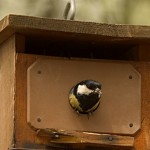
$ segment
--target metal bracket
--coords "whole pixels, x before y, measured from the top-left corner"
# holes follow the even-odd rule
[[[76,11],[76,9],[75,0],[71,0],[67,3],[64,13],[64,19],[67,19],[74,20],[75,15]]]

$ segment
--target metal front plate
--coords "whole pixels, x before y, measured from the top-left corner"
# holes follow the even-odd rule
[[[130,64],[118,63],[103,62],[99,61],[81,60],[71,60],[48,58],[47,57],[39,59],[33,64],[28,68],[27,82],[27,120],[30,124],[36,128],[53,128],[63,130],[72,130],[85,131],[107,133],[129,134],[133,134],[140,129],[141,119],[141,80],[140,75]],[[68,99],[68,95],[71,88],[77,83],[81,81],[87,79],[92,79],[98,81],[102,84],[102,94],[101,103],[99,107],[88,119],[87,115],[79,115],[70,107]]]

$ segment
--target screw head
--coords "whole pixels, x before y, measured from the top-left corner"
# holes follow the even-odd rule
[[[109,136],[108,139],[109,141],[113,141],[113,137],[111,136]]]
[[[41,123],[40,122],[42,121],[41,118],[37,118],[37,122]]]
[[[38,70],[37,73],[40,74],[43,72],[40,70]]]
[[[59,138],[59,135],[57,134],[54,135],[55,138]]]
[[[130,127],[132,128],[133,127],[133,123],[130,123],[129,126]]]
[[[133,79],[133,76],[131,75],[129,75],[129,79]]]

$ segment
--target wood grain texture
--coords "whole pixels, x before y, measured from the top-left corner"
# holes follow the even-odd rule
[[[149,48],[150,46],[150,27],[148,26],[121,25],[107,24],[88,22],[62,20],[46,18],[42,18],[17,15],[9,15],[0,21],[0,43],[4,42],[10,36],[17,33],[16,40],[17,40],[16,47],[16,52],[21,52],[41,54],[52,55],[60,53],[61,55],[65,50],[70,57],[70,48],[72,54],[82,57],[89,57],[89,55],[93,54],[99,59],[116,59],[121,60],[119,59],[130,60],[150,60]],[[54,52],[50,52],[49,49],[51,48],[58,49]],[[40,49],[41,47],[45,49],[44,52]],[[38,49],[34,50],[36,44]],[[22,45],[19,49],[19,45]],[[25,49],[26,45],[28,49]],[[22,48],[24,44],[24,49]],[[60,43],[59,45],[56,43]]]
[[[5,43],[1,44],[0,49],[0,108],[0,149],[5,150],[6,150],[11,147],[13,147],[14,139],[13,140],[14,128],[14,101],[15,83],[15,46],[14,42],[15,40],[14,36],[12,37],[10,37]]]
[[[119,25],[107,24],[88,22],[61,20],[46,18],[42,18],[17,15],[9,15],[0,21],[0,43],[7,39],[11,34],[17,33],[22,34],[28,36],[36,36],[40,37],[45,36],[50,37],[54,36],[56,37],[60,36],[61,37],[65,37],[69,39],[79,39],[96,42],[102,41],[107,42],[116,42],[121,41],[125,43],[128,42],[136,42],[134,43],[145,42],[150,43],[149,41],[150,37],[150,28],[149,26],[145,26],[123,25]]]
[[[50,149],[79,149],[79,148],[88,150],[92,149],[97,150],[111,150],[122,150],[122,148],[107,148],[93,147],[93,145],[79,144],[77,143],[69,145],[52,144],[47,137],[37,136],[36,132],[30,128],[30,127],[27,123],[27,69],[35,60],[41,56],[37,55],[21,54],[16,55],[15,50],[19,52],[25,52],[26,40],[37,38],[35,39],[45,39],[50,40],[54,38],[56,43],[58,44],[57,38],[60,38],[59,42],[70,41],[74,44],[84,43],[86,45],[90,40],[91,43],[98,43],[96,46],[100,44],[111,45],[109,44],[114,43],[113,54],[115,49],[119,47],[118,51],[122,51],[120,44],[126,45],[127,43],[131,49],[127,55],[133,54],[134,60],[139,60],[142,62],[125,62],[131,64],[141,73],[142,81],[142,95],[141,99],[142,105],[142,124],[141,129],[135,136],[135,150],[150,150],[150,87],[150,55],[149,51],[150,43],[150,26],[115,25],[109,24],[103,24],[87,22],[71,21],[32,17],[16,15],[9,15],[0,21],[0,86],[1,96],[0,101],[1,105],[0,114],[0,149],[6,150],[11,147],[30,149]],[[18,33],[18,36],[11,36],[15,33]],[[111,47],[106,51],[108,52],[112,51]],[[65,44],[64,49],[67,48]],[[125,48],[124,53],[127,52]],[[122,53],[118,53],[119,56]],[[32,43],[32,40],[29,45]],[[113,55],[114,59],[115,55]],[[58,148],[51,148],[56,147]]]
[[[44,147],[44,144],[49,145],[49,140],[45,137],[41,137],[37,136],[35,131],[31,129],[27,123],[26,117],[27,113],[27,103],[26,99],[27,99],[26,87],[27,69],[36,59],[40,57],[39,55],[32,55],[18,54],[17,60],[17,64],[16,79],[17,79],[16,86],[16,102],[15,115],[16,123],[15,121],[16,127],[15,135],[16,139],[16,147],[39,148],[42,144]],[[150,116],[149,118],[150,110],[150,92],[149,94],[150,88],[150,79],[149,81],[150,75],[150,63],[148,62],[127,62],[125,63],[130,63],[132,65],[141,73],[142,83],[142,125],[141,129],[135,136],[135,150],[149,150],[150,148]],[[82,149],[91,149],[91,146],[83,145],[73,144],[68,148],[77,148],[77,150],[80,146]],[[92,149],[96,150],[101,148],[93,148],[92,146]],[[122,148],[118,148],[116,149],[122,150]],[[102,148],[103,150],[105,149],[109,150],[106,148]]]
[[[145,44],[143,45],[142,43],[140,46],[139,44],[138,54],[138,58],[136,58],[140,61],[149,61],[150,59],[150,45],[149,44]]]
[[[128,136],[123,136],[107,134],[103,134],[87,132],[69,131],[61,131],[45,129],[38,129],[37,131],[37,135],[40,136],[46,136],[51,139],[50,140],[51,143],[55,143],[62,144],[62,143],[69,144],[77,144],[96,145],[100,147],[116,147],[133,148],[134,146],[134,137]]]
[[[37,138],[35,132],[31,129],[27,123],[27,100],[26,102],[27,95],[26,91],[27,87],[27,69],[37,58],[37,56],[23,55],[18,54],[16,58],[16,92],[15,97],[16,101],[15,106],[15,138],[16,144],[15,142],[15,147],[28,148],[40,148],[37,145],[41,143],[44,143],[44,140],[43,142]]]
[[[25,50],[25,36],[19,34],[15,34],[15,48],[16,52],[24,52]]]
[[[142,81],[141,80],[142,86],[142,92],[141,90],[142,98],[141,96],[142,104],[142,124],[141,131],[136,135],[136,139],[135,146],[137,150],[150,150],[150,114],[149,116],[150,112],[150,85],[149,87],[150,83],[150,63],[148,62],[143,62],[139,63],[134,63],[135,68],[141,73],[141,77]]]

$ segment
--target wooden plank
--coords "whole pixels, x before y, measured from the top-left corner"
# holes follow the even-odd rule
[[[15,112],[15,117],[16,123],[15,121],[16,126],[15,135],[16,147],[35,148],[39,147],[38,148],[42,145],[46,144],[47,146],[50,145],[49,141],[50,140],[45,137],[41,137],[37,136],[35,131],[31,129],[27,123],[26,116],[27,118],[27,105],[26,107],[27,101],[26,93],[27,87],[27,69],[36,59],[40,57],[39,55],[34,55],[18,54],[17,58],[16,83],[16,97],[15,95],[16,103]],[[142,96],[141,101],[142,99],[142,126],[140,131],[136,134],[135,135],[135,150],[146,150],[150,149],[150,133],[149,135],[150,128],[149,123],[150,125],[150,115],[149,117],[150,111],[150,100],[149,102],[150,96],[150,79],[149,81],[150,73],[150,63],[148,62],[127,62],[130,64],[134,66],[141,74],[142,83],[141,87],[142,91],[141,92]],[[82,148],[87,150],[88,148],[89,150],[92,148],[84,144],[79,145],[77,144],[72,144],[69,146],[70,150],[72,148],[77,148],[82,147]],[[68,147],[68,146],[61,145],[61,147]],[[105,148],[101,150],[108,149],[106,150],[110,150],[110,146],[109,149]],[[94,150],[98,149],[92,147],[93,150]],[[117,149],[122,150],[122,147]]]
[[[1,20],[0,23],[0,44],[4,42],[6,40],[12,35],[14,34],[14,30],[10,29],[9,26],[9,16],[7,16]]]
[[[150,45],[146,44],[145,45],[141,44],[140,46],[139,44],[138,53],[138,60],[141,61],[149,61],[150,59]]]
[[[37,58],[37,56],[33,55],[25,55],[17,54],[16,61],[16,89],[15,100],[16,98],[15,107],[15,142],[16,140],[15,147],[18,148],[33,148],[37,147],[37,145],[41,143],[41,141],[37,138],[35,132],[31,130],[31,129],[27,123],[27,119],[26,121],[27,116],[27,112],[26,89],[27,87],[26,82],[27,84],[26,76],[27,72],[26,72],[29,65],[33,63]],[[43,144],[45,141],[42,142]]]
[[[14,37],[10,37],[5,43],[1,44],[0,49],[0,107],[1,105],[0,112],[0,149],[5,150],[6,150],[11,147],[13,147],[14,141],[14,101],[15,83],[15,44],[14,46],[15,37],[13,36]]]
[[[69,144],[67,143],[71,144],[75,143],[80,144],[85,144],[89,145],[90,144],[94,146],[95,145],[102,147],[120,147],[133,148],[134,146],[134,137],[128,136],[123,136],[108,134],[103,134],[87,132],[69,131],[54,130],[48,129],[38,129],[37,131],[37,135],[40,136],[48,136],[46,137],[50,138],[50,142],[54,143],[58,143],[60,144],[62,143]]]
[[[123,25],[104,24],[100,23],[85,22],[77,21],[71,21],[52,19],[46,18],[42,18],[17,15],[9,15],[0,21],[0,42],[2,42],[6,39],[12,34],[14,33],[18,33],[29,36],[36,36],[40,37],[44,36],[51,37],[55,37],[59,36],[68,38],[69,39],[79,39],[97,42],[103,41],[104,42],[116,42],[120,41],[126,42],[130,42],[130,41],[138,43],[143,41],[146,42],[150,43],[150,28],[149,26],[145,26]]]
[[[150,148],[150,116],[150,98],[150,80],[150,63],[148,62],[142,62],[138,63],[134,62],[135,63],[132,63],[136,69],[140,72],[141,76],[141,94],[142,110],[142,115],[141,113],[142,119],[142,126],[140,132],[137,133],[135,143],[135,150],[149,150]]]
[[[16,52],[25,52],[25,36],[19,34],[15,34],[15,48]]]

